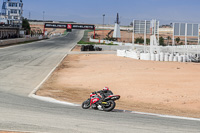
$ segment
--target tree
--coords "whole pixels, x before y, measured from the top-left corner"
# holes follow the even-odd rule
[[[147,45],[148,44],[150,44],[150,39],[148,37],[146,40]]]
[[[28,35],[30,32],[30,28],[31,30],[30,25],[27,19],[25,19],[27,18],[23,19],[22,24],[22,28],[26,31],[26,35]]]
[[[180,38],[178,36],[176,39],[177,44],[180,42]]]
[[[161,36],[159,39],[159,45],[164,46],[165,46],[164,42],[164,38]]]
[[[133,22],[132,23],[131,21],[130,26],[133,26]]]
[[[140,44],[144,43],[144,39],[142,37],[138,37],[137,39],[136,37],[135,43],[139,43]]]
[[[167,45],[169,45],[169,40],[171,40],[171,37],[169,36],[168,35],[167,40],[168,40]]]

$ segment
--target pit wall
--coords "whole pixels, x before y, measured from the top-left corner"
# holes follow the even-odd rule
[[[142,53],[139,52],[141,51],[131,50],[117,50],[117,56],[126,57],[135,59],[140,60],[144,60],[159,61],[169,61],[173,62],[171,61],[176,62],[190,62],[190,59],[189,61],[186,55],[175,54],[163,53],[162,52],[158,54]]]

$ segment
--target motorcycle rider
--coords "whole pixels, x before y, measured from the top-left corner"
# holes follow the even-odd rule
[[[113,92],[111,90],[110,91],[108,87],[104,87],[103,90],[98,91],[95,93],[100,93],[100,94],[102,98],[101,100],[103,101],[105,98],[111,95],[113,95]]]

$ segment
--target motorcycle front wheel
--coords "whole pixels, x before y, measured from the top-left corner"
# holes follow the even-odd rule
[[[103,110],[105,111],[109,111],[108,112],[113,110],[115,108],[116,104],[113,100],[109,100],[108,102],[107,100],[107,104],[103,106]]]
[[[82,107],[83,109],[87,109],[90,108],[90,99],[87,100],[82,103]]]

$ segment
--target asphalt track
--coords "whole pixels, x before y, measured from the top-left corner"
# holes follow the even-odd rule
[[[200,133],[200,121],[166,118],[156,116],[117,112],[106,112],[91,110],[84,110],[79,107],[68,106],[41,101],[28,97],[29,94],[48,74],[80,39],[83,35],[83,31],[74,31],[66,36],[44,41],[5,48],[0,48],[0,130],[19,131],[34,132],[38,133],[42,132],[49,133],[91,133],[89,132],[96,133],[108,132],[123,133],[121,132],[130,133]]]

